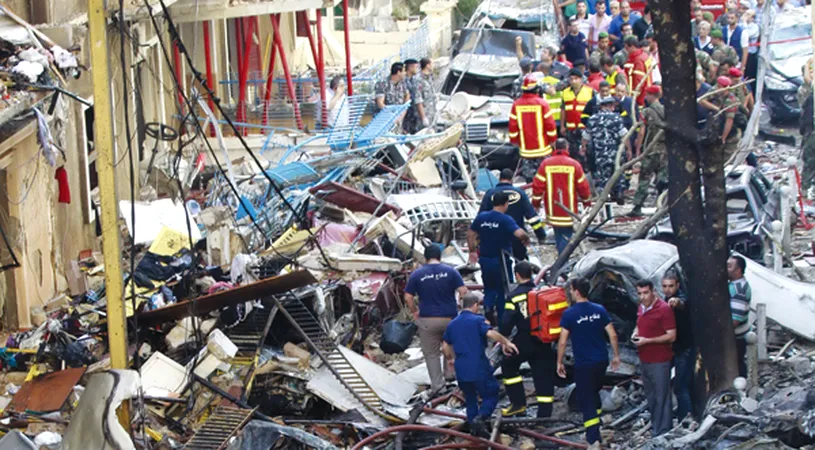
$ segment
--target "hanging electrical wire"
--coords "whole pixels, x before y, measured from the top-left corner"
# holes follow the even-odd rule
[[[270,186],[286,207],[300,223],[307,222],[302,212],[297,210],[286,197],[279,186],[275,183],[258,157],[251,149],[240,131],[236,126],[229,115],[223,110],[220,100],[211,89],[200,71],[195,68],[194,62],[184,45],[167,7],[163,0],[159,0],[168,28],[171,40],[176,46],[187,62],[195,80],[205,90],[216,106],[222,116],[262,174],[267,180]],[[327,267],[334,269],[324,250],[309,227],[305,227],[305,230],[313,241]],[[184,101],[187,105],[188,109],[192,110],[193,106],[189,99],[180,87],[180,82],[175,73],[172,73],[175,82]],[[165,59],[169,57],[163,42],[159,40]],[[158,24],[154,16],[151,16],[151,20],[158,33]],[[199,121],[196,116],[195,125],[203,134]],[[209,150],[214,152],[206,139]],[[143,0],[147,4],[147,0]]]

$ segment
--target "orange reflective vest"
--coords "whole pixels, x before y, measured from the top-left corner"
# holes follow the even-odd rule
[[[577,212],[578,197],[582,199],[588,199],[590,195],[590,187],[582,168],[579,162],[569,156],[567,151],[560,150],[542,162],[534,179],[532,188],[533,192],[532,203],[535,208],[539,208],[541,202],[545,202],[546,221],[553,227],[569,227],[573,225],[572,216],[565,210],[564,206],[573,213]]]
[[[570,86],[562,92],[565,127],[570,130],[586,128],[582,121],[590,116],[584,112],[587,103],[594,97],[594,92],[590,86],[584,84],[576,95]]]
[[[509,132],[510,142],[518,146],[521,158],[541,158],[552,154],[552,145],[557,138],[556,126],[553,117],[553,113],[546,101],[535,93],[523,93],[521,97],[513,103],[509,117]]]

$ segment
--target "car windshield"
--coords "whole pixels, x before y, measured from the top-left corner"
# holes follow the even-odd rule
[[[468,54],[471,52],[477,55],[493,55],[505,57],[516,57],[515,44],[515,37],[520,35],[523,39],[523,45],[525,54],[531,54],[534,47],[534,36],[530,33],[523,33],[501,30],[492,30],[484,29],[480,37],[477,29],[463,29],[461,32],[461,37],[458,42],[457,54]]]
[[[774,31],[770,40],[769,48],[772,61],[784,60],[793,56],[804,56],[812,54],[812,50],[811,31],[812,27],[811,23],[801,23],[779,25]]]

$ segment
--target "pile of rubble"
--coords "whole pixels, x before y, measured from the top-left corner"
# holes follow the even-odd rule
[[[141,203],[121,202],[123,242],[131,243],[124,254],[130,370],[110,370],[111,360],[106,316],[105,260],[100,253],[84,251],[68,270],[70,292],[30,311],[35,328],[7,335],[2,360],[0,407],[3,411],[1,449],[20,448],[256,448],[462,448],[467,445],[500,448],[534,448],[544,445],[584,448],[580,416],[572,409],[573,385],[560,385],[553,419],[495,419],[490,441],[463,433],[464,400],[452,382],[439,397],[428,399],[429,380],[415,332],[401,298],[408,274],[422,261],[425,245],[442,245],[444,262],[458,268],[471,290],[482,286],[479,268],[469,266],[465,232],[478,212],[482,193],[498,181],[477,152],[461,142],[463,127],[456,123],[440,133],[399,136],[388,134],[400,112],[381,113],[351,141],[341,133],[318,134],[292,146],[280,146],[270,134],[266,142],[277,162],[265,167],[241,160],[229,160],[222,171],[199,164],[197,155],[151,159]],[[751,387],[719,396],[708,405],[700,423],[682,422],[668,435],[651,440],[634,348],[623,348],[623,366],[609,377],[603,400],[606,441],[616,448],[728,448],[737,443],[745,448],[773,448],[813,442],[812,352],[808,344],[790,343],[762,362]],[[602,272],[614,260],[614,272],[633,279],[614,287],[614,302],[637,302],[627,288],[639,273],[662,276],[643,265],[666,269],[679,260],[673,245],[651,240],[627,243],[647,257],[616,248],[591,250],[609,242],[596,233],[574,270],[589,276]],[[799,325],[813,313],[803,311],[794,319],[778,312],[779,302],[768,303],[767,318],[806,340],[814,337]],[[799,300],[809,295],[811,287],[787,285],[750,264],[756,280],[755,292],[779,282]],[[535,246],[533,261],[542,267],[555,260],[550,241]],[[130,428],[121,428],[116,416],[117,405],[130,398],[127,417]],[[607,217],[603,223],[626,228],[630,222]],[[183,190],[186,202],[173,202]],[[780,330],[768,343],[777,346]],[[632,318],[619,316],[621,328]],[[490,351],[496,363],[500,352]]]

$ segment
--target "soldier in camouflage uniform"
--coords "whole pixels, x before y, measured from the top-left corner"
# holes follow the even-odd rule
[[[614,172],[616,155],[620,144],[627,131],[623,124],[622,118],[614,111],[616,99],[612,97],[607,97],[598,101],[600,107],[600,111],[588,119],[587,125],[583,132],[582,145],[582,151],[585,152],[590,142],[595,162],[595,168],[593,172],[593,179],[597,192],[603,190]],[[623,200],[622,184],[618,182],[610,195],[621,205]],[[626,148],[630,151],[630,141],[625,141]]]
[[[697,70],[702,69],[703,73],[708,73],[710,66],[711,57],[708,53],[697,48],[695,52],[696,56],[696,60]]]
[[[667,169],[667,151],[664,133],[656,142],[654,137],[665,126],[665,114],[664,107],[660,102],[661,90],[659,86],[654,85],[646,88],[646,102],[648,106],[642,110],[641,115],[642,122],[646,125],[645,129],[640,128],[637,144],[638,154],[651,146],[655,146],[651,153],[643,159],[641,163],[638,186],[633,201],[634,207],[628,215],[633,216],[640,216],[642,213],[641,209],[648,196],[648,190],[650,182],[652,176],[656,175],[657,196],[667,187],[668,178]]]
[[[714,50],[711,55],[711,59],[715,60],[721,64],[723,61],[730,61],[734,67],[739,60],[736,52],[734,48],[727,45],[724,41],[722,31],[718,29],[714,29],[710,34],[712,45],[713,43]]]
[[[423,101],[423,106],[419,109],[422,126],[426,127],[434,123],[436,112],[436,105],[437,97],[434,86],[435,82],[433,75],[433,62],[428,58],[421,58],[420,63],[421,71],[418,78],[419,88]]]
[[[520,61],[520,65],[521,73],[517,79],[513,83],[511,95],[513,99],[518,99],[522,94],[522,88],[523,80],[525,76],[533,71],[533,60],[528,57],[523,57]]]
[[[724,146],[724,161],[725,163],[738,148],[738,143],[741,138],[741,130],[735,126],[735,121],[736,115],[739,111],[739,105],[737,97],[733,94],[731,90],[722,90],[731,86],[731,79],[725,76],[720,76],[717,81],[717,89],[721,90],[712,96],[711,103],[720,109],[725,111],[723,115],[724,119],[724,124],[722,128],[722,133],[721,142]]]
[[[397,105],[405,103],[409,98],[409,94],[404,79],[405,75],[404,66],[400,61],[391,65],[391,75],[384,79],[377,82],[374,89],[375,93],[375,113],[377,113],[389,105]]]

